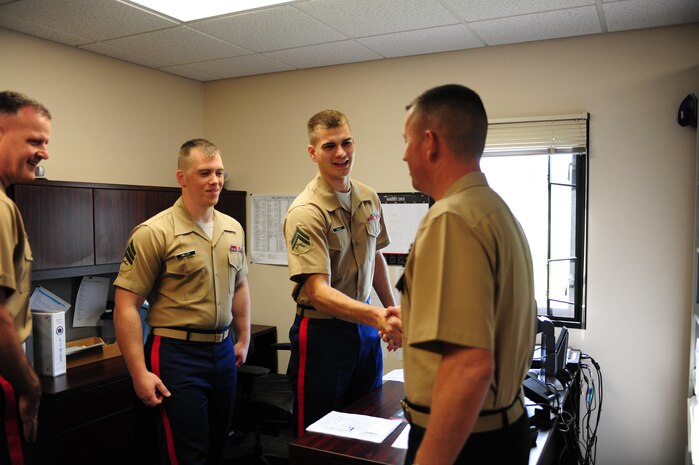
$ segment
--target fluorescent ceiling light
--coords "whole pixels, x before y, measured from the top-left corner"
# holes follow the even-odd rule
[[[133,3],[138,4],[184,22],[189,21],[232,13],[283,3],[288,3],[290,0],[131,0]]]

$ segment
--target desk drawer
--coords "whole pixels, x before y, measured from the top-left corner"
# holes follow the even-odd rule
[[[58,453],[60,460],[56,460],[58,464],[75,465],[118,465],[133,464],[136,459],[135,454],[135,436],[133,432],[134,419],[132,410],[124,410],[99,420],[98,422],[85,425],[73,429],[66,433],[61,435],[61,447]]]
[[[130,378],[126,378],[109,383],[97,385],[87,390],[64,396],[54,398],[57,424],[59,433],[96,421],[115,413],[131,409],[136,399]]]

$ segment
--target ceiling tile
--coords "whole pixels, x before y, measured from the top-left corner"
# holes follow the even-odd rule
[[[250,53],[249,52],[233,45],[227,43],[185,26],[184,26],[106,41],[107,44],[135,52],[157,57],[173,64],[184,64],[241,55]]]
[[[160,59],[129,50],[124,49],[102,42],[90,44],[79,47],[82,49],[108,56],[125,61],[153,68],[158,68],[171,65],[173,64]]]
[[[595,0],[529,0],[525,1],[517,0],[471,0],[467,1],[459,0],[442,0],[445,4],[450,6],[460,17],[469,22],[488,19],[492,19],[558,10],[583,6],[595,5]]]
[[[264,55],[296,68],[309,68],[381,59],[381,56],[354,41],[349,40],[338,42],[304,47],[265,53]]]
[[[598,33],[602,31],[597,11],[595,6],[518,16],[508,18],[480,21],[468,24],[488,45],[496,45],[548,39]]]
[[[377,35],[423,28],[456,24],[461,21],[455,17],[437,0],[422,0],[416,1],[394,0],[366,1],[350,0],[315,0],[307,2],[300,3],[295,6],[328,25],[353,38]]]
[[[609,31],[618,31],[642,28],[663,26],[677,24],[699,22],[699,0],[675,0],[671,1],[649,0],[625,0],[612,3],[602,3],[607,26]]]
[[[50,28],[38,23],[28,22],[14,17],[3,15],[1,5],[0,8],[0,26],[12,30],[44,39],[50,40],[56,42],[73,46],[89,42],[88,38],[78,36],[68,33]]]
[[[255,54],[209,61],[188,65],[191,68],[195,68],[207,74],[215,75],[219,78],[229,78],[278,72],[293,70],[294,68],[274,60],[265,56]]]
[[[295,8],[288,6],[284,6],[276,8],[263,10],[250,13],[221,18],[190,24],[192,28],[205,32],[213,36],[255,52],[262,52],[343,40],[347,37]]]
[[[10,16],[29,23],[39,23],[46,27],[74,35],[87,38],[91,41],[97,41],[171,27],[178,23],[134,7],[124,3],[111,0],[23,0],[0,6],[0,16]]]
[[[447,26],[369,37],[357,39],[357,41],[365,45],[385,57],[397,57],[433,53],[478,47],[485,45],[482,41],[460,24]]]

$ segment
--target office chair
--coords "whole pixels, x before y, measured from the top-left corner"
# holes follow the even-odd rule
[[[239,368],[240,385],[242,390],[240,406],[243,410],[249,427],[254,429],[254,444],[252,454],[245,457],[234,457],[235,464],[243,459],[252,460],[250,463],[269,465],[282,464],[288,464],[288,458],[264,453],[262,445],[262,433],[271,434],[277,436],[280,429],[290,430],[292,425],[294,394],[290,378],[286,374],[270,373],[268,368],[249,365],[244,365]],[[276,350],[290,350],[290,343],[275,343],[270,346]]]

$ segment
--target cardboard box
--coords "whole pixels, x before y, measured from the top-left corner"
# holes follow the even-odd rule
[[[55,377],[66,373],[66,363],[65,316],[65,312],[61,311],[55,312],[45,312],[32,310],[33,326],[34,356],[35,369],[39,374]]]
[[[67,369],[119,356],[121,355],[118,344],[114,343],[110,344],[105,344],[101,338],[97,337],[90,337],[67,342],[67,348],[83,348],[81,350],[74,352],[67,356]]]

